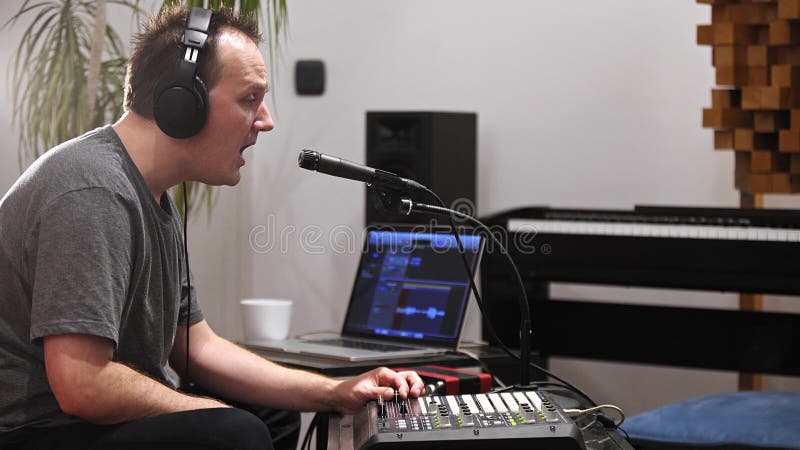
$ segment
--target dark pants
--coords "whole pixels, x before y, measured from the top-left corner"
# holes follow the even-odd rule
[[[166,414],[114,425],[102,426],[84,423],[53,428],[42,428],[16,431],[6,435],[0,434],[0,449],[36,450],[77,449],[96,450],[136,450],[140,449],[155,450],[193,450],[295,450],[299,434],[299,413],[250,407],[250,411],[239,408],[219,408],[198,410]]]

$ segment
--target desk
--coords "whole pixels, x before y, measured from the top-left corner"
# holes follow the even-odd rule
[[[312,371],[333,377],[343,377],[356,375],[380,366],[397,367],[406,367],[433,364],[454,367],[475,367],[482,364],[488,367],[492,373],[497,374],[506,382],[516,383],[515,375],[518,370],[518,363],[512,359],[500,349],[492,347],[476,347],[469,350],[473,354],[481,361],[477,361],[464,353],[449,353],[411,358],[398,358],[382,361],[368,361],[354,362],[324,358],[308,355],[289,354],[284,352],[265,349],[244,345],[249,350],[271,361],[291,367]],[[539,364],[543,361],[537,355],[531,355],[532,361]],[[508,381],[502,374],[508,373],[513,381]]]

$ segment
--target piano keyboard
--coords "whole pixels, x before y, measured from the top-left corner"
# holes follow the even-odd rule
[[[755,227],[669,224],[604,222],[600,221],[578,221],[523,219],[509,219],[507,228],[511,232],[555,234],[593,235],[635,237],[724,240],[757,241],[800,242],[800,229]]]

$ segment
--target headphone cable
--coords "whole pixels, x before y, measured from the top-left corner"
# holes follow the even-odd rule
[[[188,237],[187,233],[189,193],[187,189],[187,185],[185,181],[182,183],[183,197],[183,238],[184,260],[186,272],[187,284],[187,301],[186,332],[185,355],[185,360],[184,377],[186,381],[186,385],[190,390],[194,387],[190,377],[190,365],[189,361],[190,357],[190,323],[192,307],[192,290],[188,251]],[[181,285],[182,290],[182,281],[180,281]]]

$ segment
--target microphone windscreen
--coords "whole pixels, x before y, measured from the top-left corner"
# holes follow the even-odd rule
[[[320,160],[320,153],[312,150],[302,149],[298,156],[298,163],[299,167],[310,170],[316,171],[318,168]]]

